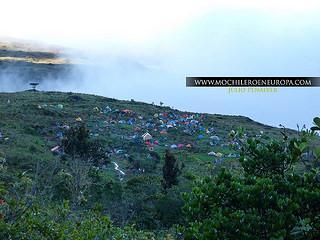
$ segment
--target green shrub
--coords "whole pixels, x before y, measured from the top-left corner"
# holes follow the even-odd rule
[[[284,138],[283,142],[274,140],[266,142],[255,139],[248,139],[243,146],[241,156],[241,164],[245,173],[238,175],[232,174],[226,170],[222,170],[217,176],[205,178],[199,182],[198,186],[193,189],[192,193],[184,195],[185,202],[184,211],[188,225],[180,229],[185,233],[185,239],[316,239],[320,239],[320,210],[319,206],[320,192],[319,170],[315,169],[300,175],[293,171],[292,165],[297,163],[306,147],[305,139],[301,140]]]

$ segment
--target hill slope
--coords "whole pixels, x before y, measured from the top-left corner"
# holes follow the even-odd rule
[[[262,132],[276,136],[280,136],[280,130],[255,122],[248,118],[240,116],[229,116],[183,112],[166,107],[132,101],[122,101],[98,96],[72,93],[26,91],[15,93],[0,93],[0,152],[5,156],[7,168],[7,174],[4,180],[9,184],[14,182],[22,173],[31,177],[39,166],[43,166],[43,184],[49,186],[50,176],[59,178],[68,171],[62,157],[61,142],[69,128],[85,124],[90,131],[90,138],[99,140],[102,144],[109,161],[96,163],[94,168],[96,172],[93,179],[99,178],[93,188],[85,189],[86,207],[94,206],[97,202],[101,203],[104,211],[119,225],[134,224],[143,229],[159,229],[169,227],[173,224],[179,222],[178,218],[181,205],[180,193],[191,189],[197,177],[214,174],[216,170],[222,166],[237,169],[237,152],[229,147],[228,132],[243,127],[248,135],[256,135]],[[184,167],[179,178],[179,185],[171,190],[166,198],[161,194],[161,186],[163,157],[165,149],[170,149],[179,160],[183,163]],[[49,200],[59,200],[63,193],[48,195]],[[148,133],[152,136],[151,140],[145,141],[142,137],[143,133]],[[167,205],[171,208],[171,212],[167,212]]]

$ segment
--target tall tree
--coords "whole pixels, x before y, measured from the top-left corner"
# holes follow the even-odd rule
[[[162,184],[163,188],[165,191],[173,186],[178,184],[178,176],[180,175],[181,171],[177,160],[173,154],[168,150],[166,150],[165,157],[165,161],[162,171],[163,169],[163,177]]]

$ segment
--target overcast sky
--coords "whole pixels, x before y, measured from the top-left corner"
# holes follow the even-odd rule
[[[194,111],[248,116],[258,121],[276,126],[280,123],[292,128],[298,124],[310,124],[313,117],[320,114],[318,100],[320,88],[280,89],[279,93],[229,94],[227,89],[200,88],[185,88],[185,76],[320,76],[320,66],[319,62],[320,50],[319,44],[320,40],[320,2],[309,0],[298,1],[292,0],[244,0],[240,1],[172,0],[153,1],[149,0],[108,1],[90,0],[57,0],[53,1],[39,0],[20,1],[16,0],[1,1],[0,36],[31,40],[83,50],[86,60],[98,66],[82,68],[86,78],[80,85],[77,81],[68,85],[42,86],[62,90],[86,92],[123,99],[133,99],[150,102],[163,102],[178,109]]]

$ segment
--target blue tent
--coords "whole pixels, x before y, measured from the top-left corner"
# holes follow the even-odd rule
[[[204,136],[200,134],[199,136],[198,134],[198,139],[203,139],[204,137]]]
[[[205,128],[201,126],[202,127],[199,127],[200,132],[201,131],[205,131]]]
[[[131,118],[132,119],[130,119],[126,122],[130,125],[133,125],[135,122],[135,120]]]
[[[61,132],[57,132],[56,135],[57,138],[63,138],[63,133]]]

